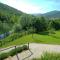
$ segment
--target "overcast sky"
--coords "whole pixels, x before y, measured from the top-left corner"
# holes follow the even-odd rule
[[[60,10],[60,0],[0,0],[0,2],[1,2],[8,5],[13,7],[23,12],[28,13],[44,13],[55,10]]]

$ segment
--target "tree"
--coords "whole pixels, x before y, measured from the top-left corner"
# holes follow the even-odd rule
[[[26,30],[30,28],[32,24],[32,16],[27,14],[23,14],[20,18],[20,23],[23,29]]]
[[[52,21],[52,27],[56,30],[60,30],[60,19],[56,19]]]
[[[14,27],[14,32],[15,32],[19,33],[22,29],[21,25],[20,24],[16,24]]]
[[[36,32],[46,31],[47,29],[47,22],[44,17],[37,17],[35,18],[36,22],[35,20],[34,26],[36,30]]]

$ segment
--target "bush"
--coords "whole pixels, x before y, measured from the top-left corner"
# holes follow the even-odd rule
[[[0,60],[4,60],[5,58],[9,57],[9,54],[7,53],[4,53],[0,54]]]
[[[12,49],[12,50],[6,53],[1,53],[0,56],[0,60],[5,60],[3,59],[10,57],[8,56],[12,56],[16,55],[16,54],[21,52],[25,50],[28,50],[28,46],[26,45],[21,46],[23,47],[16,47],[16,49]]]
[[[16,50],[14,49],[10,51],[9,54],[10,56],[14,56],[16,54]]]
[[[28,50],[28,46],[27,45],[23,45],[22,50]]]
[[[15,53],[19,53],[23,51],[23,50],[27,50],[29,48],[25,45],[21,47],[17,47],[17,48],[12,50],[9,52],[10,56],[13,56],[17,54]]]

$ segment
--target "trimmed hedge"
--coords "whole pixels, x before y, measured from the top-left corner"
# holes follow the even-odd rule
[[[6,58],[8,58],[9,54],[7,53],[4,53],[0,54],[0,60],[2,60]]]
[[[28,46],[26,45],[21,46],[23,47],[18,47],[15,49],[13,49],[10,51],[9,52],[0,54],[0,60],[5,60],[3,59],[10,57],[8,56],[12,56],[16,55],[16,54],[21,52],[25,50],[28,50]]]

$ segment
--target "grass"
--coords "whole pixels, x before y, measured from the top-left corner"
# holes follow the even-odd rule
[[[32,38],[32,34],[31,34],[24,36],[21,37],[13,41],[2,46],[3,47],[11,46],[14,45],[18,45],[28,43],[29,42],[30,43],[34,42],[32,43],[39,43],[52,44],[59,44],[60,46],[60,31],[55,31],[55,34],[47,35],[37,34],[33,34],[33,36]]]
[[[35,58],[31,60],[60,60],[60,53],[46,53],[42,55],[41,58]]]

